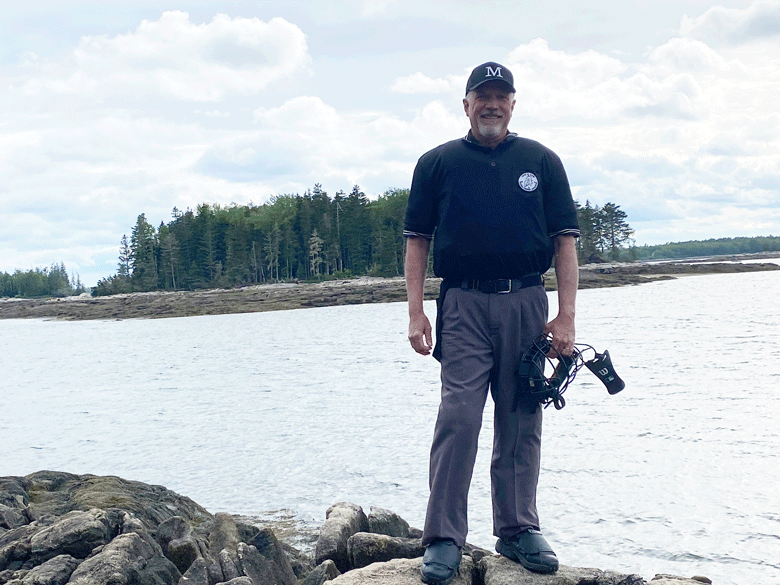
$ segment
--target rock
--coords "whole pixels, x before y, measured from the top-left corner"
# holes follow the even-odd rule
[[[116,478],[42,471],[23,478],[8,477],[0,479],[0,585],[222,585],[321,585],[327,581],[337,585],[364,584],[418,584],[423,549],[419,532],[390,510],[372,507],[368,519],[358,505],[342,502],[329,508],[313,549],[318,565],[313,569],[311,557],[280,541],[271,528],[254,526],[228,514],[210,514],[193,502],[159,486],[149,486]],[[648,585],[641,577],[593,569],[562,566],[554,576],[532,574],[511,561],[466,544],[460,572],[452,584],[507,585]],[[706,577],[686,578],[657,574],[651,585],[677,585],[711,583]],[[313,536],[303,547],[313,543]]]
[[[699,585],[702,583],[709,584],[713,583],[709,578],[701,576],[695,576],[689,579],[687,578],[677,576],[662,574],[657,574],[649,583],[649,585]]]
[[[336,578],[341,574],[333,561],[329,560],[326,560],[311,571],[302,582],[301,585],[321,585],[325,582]]]
[[[145,568],[138,574],[138,585],[176,585],[180,582],[181,574],[169,560],[161,556],[156,556],[148,561]]]
[[[34,534],[30,540],[31,554],[37,565],[59,555],[67,554],[80,559],[86,558],[94,548],[108,543],[112,536],[109,529],[110,523],[105,513],[96,509],[87,512],[75,511],[66,514],[52,525]]]
[[[206,560],[202,558],[198,558],[191,564],[189,568],[184,574],[178,584],[179,585],[210,585],[209,573]]]
[[[157,541],[164,552],[169,542],[188,536],[192,531],[190,526],[182,516],[174,516],[161,523],[157,528]]]
[[[137,533],[121,534],[103,547],[102,551],[81,563],[73,573],[69,582],[75,585],[123,585],[133,583],[163,583],[167,585],[173,585],[179,581],[181,575],[172,563],[163,557],[161,549],[151,537],[145,539]],[[167,574],[168,580],[162,580]]]
[[[68,582],[72,574],[79,564],[79,560],[69,555],[59,555],[35,567],[28,572],[22,579],[23,585],[63,585]]]
[[[222,550],[226,550],[233,555],[236,554],[238,545],[240,541],[238,527],[235,520],[231,515],[224,513],[218,513],[214,516],[213,521],[208,529],[209,552],[216,559]]]
[[[369,582],[373,585],[420,585],[420,570],[422,559],[396,559],[383,563],[375,563],[366,567],[350,571],[341,575],[329,582],[333,585],[364,585]],[[464,555],[457,575],[450,585],[470,585],[475,582],[474,566],[470,557]]]
[[[420,540],[388,536],[383,534],[376,534],[359,532],[348,538],[348,553],[350,565],[353,569],[364,567],[376,562],[385,562],[395,558],[413,558],[422,557],[425,549]]]
[[[238,566],[242,574],[251,578],[254,585],[277,585],[274,576],[275,572],[271,562],[261,555],[254,546],[248,545],[245,543],[239,543],[238,548]]]
[[[60,472],[42,471],[24,477],[24,484],[29,501],[30,514],[40,518],[48,515],[61,516],[74,510],[87,511],[94,508],[105,510],[111,508],[120,509],[128,512],[141,521],[147,530],[154,530],[160,524],[171,517],[180,516],[189,522],[202,522],[211,519],[211,514],[188,498],[179,495],[161,486],[154,486],[110,476],[76,475]]]
[[[260,530],[255,536],[249,544],[255,547],[262,556],[272,563],[275,581],[282,585],[293,584],[298,580],[287,555],[271,529],[266,527]]]
[[[185,573],[190,566],[200,555],[199,546],[190,534],[182,538],[178,538],[170,541],[165,551],[165,555],[177,568],[181,573]]]
[[[308,555],[293,547],[281,541],[281,546],[288,558],[292,569],[297,578],[301,579],[314,569],[313,559]]]
[[[224,585],[254,585],[252,580],[249,577],[244,576],[240,577],[237,577],[226,582],[224,582]]]
[[[25,525],[29,522],[22,509],[14,508],[1,504],[0,505],[0,528],[11,529]]]
[[[4,477],[0,479],[0,504],[7,507],[22,510],[29,505],[29,498],[27,492],[29,484],[24,478],[16,477]]]
[[[358,532],[366,532],[368,528],[368,521],[361,507],[347,502],[340,502],[330,507],[326,513],[326,520],[320,528],[320,534],[315,547],[315,562],[319,564],[328,559],[332,560],[343,574],[350,569],[347,545],[348,538]]]
[[[368,518],[368,532],[396,537],[408,538],[410,528],[408,523],[402,518],[393,512],[387,509],[371,506]]]
[[[235,560],[231,556],[228,551],[223,549],[218,556],[218,560],[224,580],[229,581],[240,576],[240,574],[237,568]]]
[[[542,575],[530,572],[517,563],[506,558],[495,555],[491,555],[482,559],[478,564],[478,570],[481,582],[485,585],[582,585],[586,583],[590,585],[646,585],[645,580],[636,575],[628,575],[588,568],[575,568],[561,565],[556,573],[551,575]]]
[[[208,581],[210,584],[214,584],[224,582],[230,580],[223,574],[222,569],[219,563],[215,562],[216,563],[207,563],[207,569]]]

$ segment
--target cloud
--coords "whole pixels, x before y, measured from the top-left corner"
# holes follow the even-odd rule
[[[64,65],[26,61],[30,77],[20,89],[29,97],[41,94],[78,94],[83,98],[104,99],[128,96],[135,98],[162,97],[168,99],[199,102],[217,102],[233,94],[248,95],[255,94],[273,83],[306,69],[310,61],[305,35],[298,27],[278,17],[266,22],[253,18],[231,17],[218,13],[208,24],[191,23],[188,13],[179,11],[164,12],[157,21],[144,20],[133,32],[111,37],[104,35],[83,37]]]
[[[692,18],[684,16],[680,28],[680,36],[704,40],[707,43],[716,45],[748,43],[754,41],[780,37],[780,2],[755,2],[745,9],[738,9],[715,6],[709,9],[700,16]]]
[[[432,79],[419,72],[410,75],[397,78],[393,83],[390,88],[392,92],[411,94],[428,93],[432,94],[441,93],[447,93],[453,90],[456,80],[451,78],[449,79],[440,78]],[[466,80],[465,75],[461,84],[465,88]]]
[[[293,19],[211,15],[204,19],[173,10],[119,29],[121,34],[95,34],[99,27],[72,39],[61,53],[32,45],[0,63],[0,205],[7,228],[0,233],[0,271],[64,262],[89,284],[115,271],[118,242],[143,212],[154,225],[170,220],[171,208],[194,208],[198,203],[264,202],[272,194],[301,192],[319,182],[331,194],[358,184],[371,196],[393,187],[408,187],[417,158],[436,145],[465,135],[469,124],[460,104],[468,71],[461,54],[450,57],[451,49],[417,50],[400,43],[362,51],[361,39],[333,36],[333,28]],[[700,16],[672,23],[657,42],[641,53],[564,49],[541,37],[494,49],[490,55],[512,68],[519,94],[510,129],[546,144],[562,157],[578,201],[614,202],[626,211],[639,243],[699,238],[780,232],[780,116],[775,105],[780,89],[780,44],[760,22],[772,23],[778,2],[759,2],[744,10],[713,8]],[[402,4],[352,3],[338,24],[405,27]],[[317,17],[330,8],[312,4]],[[440,32],[433,18],[424,24]]]

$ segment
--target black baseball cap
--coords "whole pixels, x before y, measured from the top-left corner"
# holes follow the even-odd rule
[[[466,87],[466,94],[487,82],[496,80],[501,81],[507,84],[513,93],[516,91],[513,84],[513,76],[510,70],[504,66],[495,62],[488,62],[475,67],[468,79]]]

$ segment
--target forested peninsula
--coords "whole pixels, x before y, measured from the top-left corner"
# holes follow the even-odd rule
[[[157,318],[286,310],[328,306],[385,302],[401,302],[407,300],[403,277],[361,277],[349,279],[330,280],[317,283],[297,282],[252,285],[238,288],[185,291],[164,291],[124,293],[107,296],[93,297],[87,293],[64,298],[0,299],[0,319],[19,318],[52,318],[66,320]],[[689,275],[780,270],[778,263],[758,261],[761,257],[772,258],[780,257],[778,252],[748,256],[756,262],[742,263],[746,256],[722,258],[717,262],[611,263],[580,266],[580,289],[639,284]],[[440,279],[428,278],[425,288],[426,299],[434,299],[438,294]],[[556,290],[554,271],[545,274],[545,287],[549,290]]]
[[[278,195],[261,205],[198,205],[195,210],[173,208],[171,221],[153,227],[142,212],[130,232],[119,240],[117,272],[100,280],[90,291],[60,263],[47,268],[0,274],[0,318],[49,317],[68,319],[159,317],[263,311],[341,304],[400,301],[406,299],[403,278],[404,241],[403,224],[409,189],[391,189],[372,201],[355,185],[348,194],[340,191],[331,197],[317,184],[302,195]],[[729,238],[636,247],[626,213],[614,202],[595,207],[587,200],[584,205],[576,202],[581,235],[577,240],[581,288],[635,284],[672,275],[722,271],[778,269],[777,264],[759,265],[722,264],[725,255],[780,256],[780,237]],[[719,265],[682,260],[692,257],[718,257]],[[426,290],[429,299],[435,297],[439,281],[431,279]],[[548,290],[556,288],[552,271],[545,277]],[[677,262],[656,264],[660,259],[673,259]]]

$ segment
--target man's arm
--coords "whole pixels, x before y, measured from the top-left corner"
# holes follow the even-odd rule
[[[409,329],[408,338],[414,350],[423,355],[430,354],[432,347],[432,329],[430,323],[423,310],[424,288],[430,243],[425,237],[406,237],[405,276],[408,300],[409,320]]]
[[[571,355],[575,341],[575,304],[579,273],[578,268],[577,254],[574,236],[561,235],[555,237],[554,243],[555,249],[555,269],[558,291],[558,315],[548,323],[545,332],[551,334],[553,347],[561,355]]]

